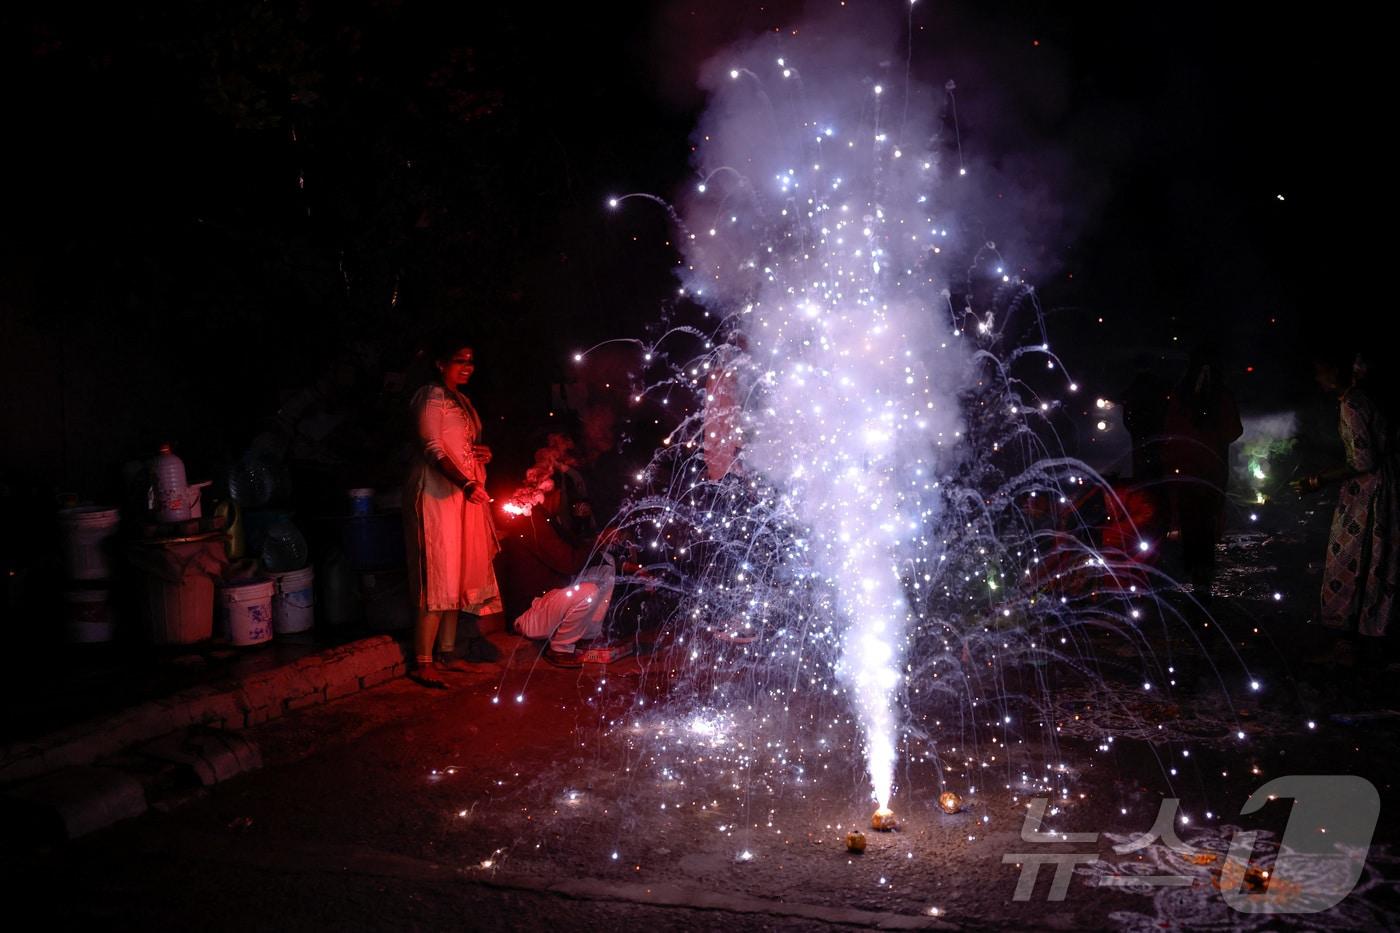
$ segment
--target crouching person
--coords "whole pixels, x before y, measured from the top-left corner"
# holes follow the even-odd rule
[[[530,606],[514,622],[515,632],[530,639],[549,641],[542,657],[558,667],[582,667],[577,648],[579,642],[599,638],[613,596],[616,574],[614,559],[608,551],[601,551],[596,560],[582,571],[569,585],[552,589],[535,598]]]

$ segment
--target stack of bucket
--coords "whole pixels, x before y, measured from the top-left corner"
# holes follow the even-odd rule
[[[60,510],[58,517],[63,550],[66,583],[64,589],[66,641],[78,643],[110,642],[115,634],[110,601],[110,590],[113,564],[112,545],[119,523],[118,509],[99,506],[82,506]]]
[[[285,636],[310,631],[314,622],[314,581],[312,568],[270,574],[266,577],[251,577],[226,581],[218,587],[218,605],[220,625],[225,638],[232,646],[245,647],[268,643],[275,636]]]
[[[141,538],[128,550],[131,561],[145,574],[147,639],[157,645],[185,645],[204,641],[213,635],[215,579],[219,577],[227,561],[222,532],[198,532],[199,489],[187,485],[184,464],[168,444],[162,444],[156,457],[151,461],[150,518],[166,536]],[[177,529],[194,533],[168,533]]]
[[[262,575],[228,580],[219,585],[218,604],[220,628],[224,637],[234,646],[252,646],[266,643],[276,636],[287,636],[309,631],[314,625],[314,572],[310,566],[274,571],[264,559]]]
[[[308,632],[314,625],[314,571],[307,565],[308,551],[306,541],[294,523],[290,512],[255,510],[244,513],[248,547],[258,558],[262,574],[226,581],[219,588],[219,620],[224,637],[234,646],[252,646],[266,643],[276,637]]]
[[[186,644],[210,638],[214,633],[214,622],[217,615],[218,635],[236,647],[264,644],[276,636],[308,631],[313,623],[313,576],[310,568],[268,575],[223,579],[217,577],[224,561],[214,559],[214,552],[223,550],[224,535],[218,532],[179,539],[166,539],[152,542],[176,572],[150,574],[148,588],[153,642],[171,644]]]

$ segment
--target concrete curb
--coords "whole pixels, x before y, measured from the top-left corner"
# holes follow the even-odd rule
[[[17,840],[32,841],[59,838],[72,839],[106,827],[121,820],[137,817],[146,812],[148,804],[145,788],[136,777],[116,769],[95,767],[74,767],[49,775],[42,781],[32,781],[12,789],[3,800],[4,821],[8,844],[13,845]]]
[[[262,767],[263,760],[260,748],[243,735],[215,730],[200,729],[165,736],[139,747],[137,754],[154,761],[184,770],[203,787],[209,787],[245,773]]]
[[[378,635],[309,655],[291,663],[226,684],[198,687],[67,728],[32,741],[11,744],[0,751],[0,784],[11,784],[70,768],[87,766],[130,747],[197,725],[226,730],[238,730],[279,717],[292,710],[317,705],[367,689],[404,674],[407,662],[403,647],[389,635]]]

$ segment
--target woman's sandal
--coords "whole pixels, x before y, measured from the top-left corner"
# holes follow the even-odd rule
[[[407,678],[423,687],[434,689],[445,690],[449,689],[449,685],[444,681],[436,677],[429,673],[415,670],[408,672]]]

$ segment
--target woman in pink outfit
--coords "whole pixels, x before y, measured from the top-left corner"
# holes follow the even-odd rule
[[[414,637],[415,667],[410,677],[422,685],[441,689],[447,686],[433,671],[465,669],[463,663],[454,657],[456,631],[460,612],[478,616],[502,611],[500,594],[492,562],[499,548],[489,509],[485,468],[491,457],[490,449],[478,443],[483,423],[462,390],[474,371],[474,351],[469,345],[459,344],[437,354],[436,364],[441,380],[420,388],[412,403],[417,422],[420,453],[411,464],[405,488],[404,504],[410,592],[417,608]],[[475,634],[471,654],[474,660],[494,660],[495,648]]]

